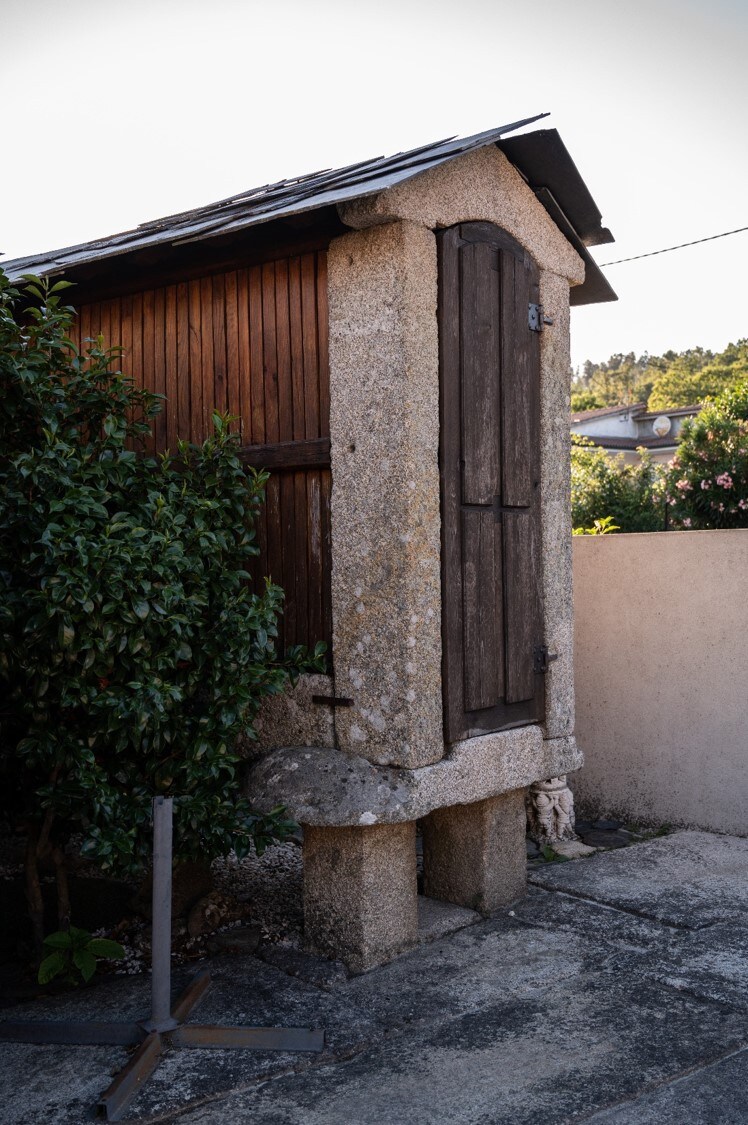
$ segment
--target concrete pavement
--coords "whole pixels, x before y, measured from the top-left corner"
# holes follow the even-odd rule
[[[255,1125],[558,1125],[563,1122],[634,1125],[652,1122],[721,1125],[748,1122],[748,839],[686,831],[591,858],[533,868],[528,896],[514,907],[424,946],[389,965],[353,979],[319,961],[291,956],[285,970],[254,957],[218,957],[211,962],[216,979],[194,1018],[202,1022],[325,1027],[328,1041],[324,1056],[197,1050],[171,1050],[132,1105],[125,1120],[196,1125],[251,1121]],[[91,1107],[128,1055],[123,1048],[59,1047],[0,1044],[0,1119],[4,1125],[76,1125],[91,1118]],[[112,979],[82,993],[0,1012],[0,1018],[139,1018],[148,1011],[149,981],[141,977]]]

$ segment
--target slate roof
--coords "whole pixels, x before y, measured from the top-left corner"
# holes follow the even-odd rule
[[[703,408],[704,403],[697,403],[675,408],[667,408],[657,411],[647,412],[637,416],[637,421],[653,420],[662,415],[666,415],[670,417],[676,417],[693,415],[699,413]]]
[[[264,223],[374,195],[467,153],[497,143],[528,182],[547,211],[587,263],[587,281],[572,291],[572,303],[617,299],[615,294],[585,247],[613,241],[613,236],[601,224],[601,214],[556,130],[540,130],[511,138],[511,145],[502,138],[549,115],[539,114],[465,138],[450,138],[388,157],[380,157],[339,169],[321,171],[248,190],[209,205],[144,223],[132,230],[80,244],[0,263],[10,278],[29,272],[45,275],[70,274],[74,267],[161,246],[181,246],[233,234]]]

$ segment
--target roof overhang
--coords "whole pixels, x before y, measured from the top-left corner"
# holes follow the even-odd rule
[[[570,290],[571,306],[617,300],[617,296],[598,265],[589,253],[587,247],[611,243],[615,240],[609,229],[602,226],[602,215],[556,129],[543,129],[500,140],[497,145],[524,177],[552,219],[585,262],[585,282]]]

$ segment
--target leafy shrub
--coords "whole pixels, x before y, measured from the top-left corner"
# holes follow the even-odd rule
[[[668,491],[671,520],[678,526],[688,529],[714,529],[748,527],[748,381],[742,381],[724,392],[701,410],[699,414],[685,423],[681,432],[681,440],[668,476]]]
[[[41,984],[46,984],[58,976],[68,983],[77,984],[79,975],[86,984],[95,973],[98,959],[123,959],[124,950],[121,944],[111,940],[92,936],[89,932],[72,926],[66,931],[59,931],[49,935],[44,940],[44,948],[47,952],[39,967],[37,980]]]
[[[628,466],[621,454],[613,458],[587,439],[573,434],[571,454],[571,485],[572,525],[576,528],[590,528],[607,517],[623,532],[642,532],[663,530],[665,504],[662,472],[648,453],[642,452],[640,461]]]
[[[606,403],[593,392],[588,390],[571,393],[571,399],[570,404],[572,414],[579,413],[604,407]]]
[[[263,844],[288,829],[280,810],[267,817],[256,816],[239,792],[237,735],[249,732],[262,697],[282,691],[309,662],[299,648],[279,659],[274,644],[283,591],[268,582],[260,592],[251,590],[246,567],[257,551],[254,524],[267,475],[243,470],[227,419],[215,414],[215,434],[200,447],[180,443],[173,456],[149,457],[135,451],[160,405],[156,396],[139,389],[117,369],[118,349],[105,350],[100,338],[79,355],[66,334],[74,312],[59,302],[63,282],[49,288],[34,279],[22,295],[0,274],[0,678],[5,699],[0,717],[0,809],[28,834],[29,897],[37,947],[41,945],[41,896],[35,871],[38,858],[49,854],[57,866],[61,930],[69,923],[63,849],[71,832],[83,834],[83,851],[106,868],[122,872],[139,870],[149,857],[151,798],[159,794],[176,796],[175,855],[206,858]],[[319,645],[312,663],[320,667],[324,646]]]

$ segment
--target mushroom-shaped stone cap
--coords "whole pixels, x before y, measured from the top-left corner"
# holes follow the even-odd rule
[[[333,749],[298,747],[276,749],[251,767],[248,776],[248,792],[254,806],[263,812],[283,804],[299,823],[320,827],[364,826],[405,822],[419,819],[435,809],[474,802],[526,787],[538,780],[571,771],[583,763],[573,737],[543,741],[540,727],[529,726],[467,740],[453,745],[447,757],[435,764],[414,769],[378,766],[361,757],[349,755]]]
[[[348,755],[332,749],[302,747],[274,750],[251,769],[249,776],[249,791],[254,805],[264,811],[283,803],[300,823],[317,826],[350,826],[409,821],[418,817],[413,801],[415,787],[413,776],[417,771],[377,766],[362,758]]]

